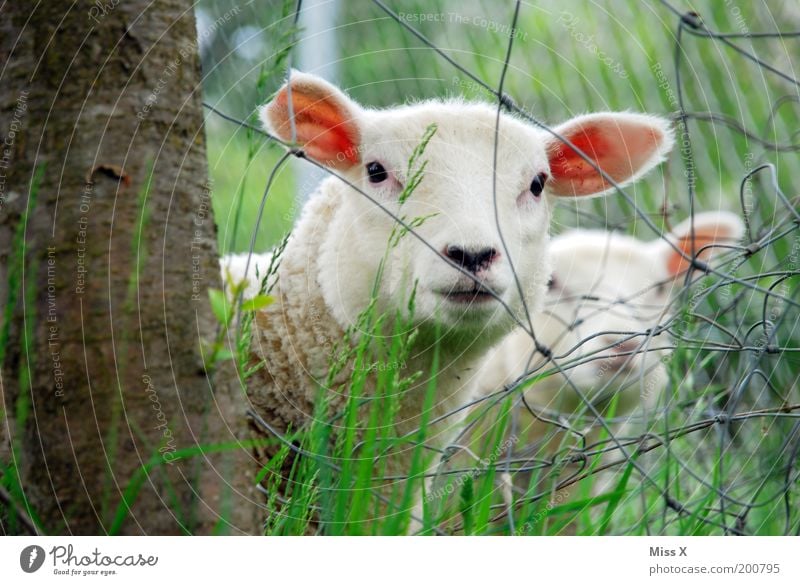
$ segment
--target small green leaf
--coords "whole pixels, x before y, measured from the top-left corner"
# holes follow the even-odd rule
[[[233,359],[235,355],[231,350],[227,349],[221,349],[217,351],[214,357],[216,363],[218,363]]]
[[[274,302],[274,297],[267,295],[258,295],[246,301],[242,305],[242,311],[249,312],[256,311],[268,306]]]
[[[212,310],[215,316],[220,323],[226,326],[229,325],[233,312],[230,310],[228,302],[223,291],[211,287],[208,292]]]

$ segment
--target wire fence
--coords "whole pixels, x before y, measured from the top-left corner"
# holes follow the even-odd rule
[[[482,99],[544,130],[573,148],[593,167],[594,161],[541,120],[570,117],[576,111],[619,108],[671,115],[679,143],[662,176],[624,189],[599,170],[618,193],[600,201],[565,205],[557,212],[555,232],[589,226],[665,242],[693,266],[656,320],[640,331],[593,331],[562,354],[538,341],[533,323],[517,322],[534,343],[526,371],[472,401],[467,425],[452,446],[441,451],[430,485],[461,486],[465,477],[499,472],[491,519],[516,535],[570,530],[568,523],[553,525],[558,513],[590,517],[596,533],[608,532],[609,517],[597,517],[597,501],[614,517],[614,533],[799,534],[800,458],[800,293],[800,221],[795,173],[800,147],[800,82],[792,60],[800,40],[800,11],[777,14],[764,4],[695,7],[676,2],[540,3],[427,3],[374,1],[370,3],[343,2],[339,24],[341,85],[365,103],[378,105],[414,98],[459,94]],[[288,152],[329,174],[335,173],[255,125],[252,116],[230,115],[228,93],[213,91],[214,71],[225,66],[206,62],[210,142],[213,131],[229,136],[221,121],[247,133],[248,152],[242,159],[246,178],[258,160],[272,161],[266,188],[224,184],[220,187],[238,195],[217,210],[225,249],[258,252],[277,239],[295,216],[299,204],[276,193],[297,191],[299,181],[285,167]],[[571,374],[579,367],[604,361],[623,342],[630,342],[625,358],[654,353],[668,376],[652,407],[618,413],[589,394],[615,396],[625,385],[642,394],[647,372],[609,378],[589,388]],[[714,262],[699,260],[703,245],[682,250],[666,235],[679,218],[725,208],[735,212],[746,225],[744,240],[726,245]],[[244,98],[262,101],[287,74],[303,4],[285,4],[267,29],[282,31],[272,59],[251,64],[240,80],[258,71],[261,95]],[[579,301],[599,314],[642,301],[667,282],[655,282],[623,299],[583,292]],[[513,417],[498,450],[485,457],[474,454],[511,396]],[[573,408],[532,403],[526,398],[542,379],[558,380],[558,392],[578,398]],[[439,255],[409,223],[353,184],[349,185]],[[612,332],[614,341],[585,352],[584,346]],[[261,152],[269,142],[284,149],[284,155]],[[254,413],[267,434],[280,434]],[[476,277],[443,256],[442,260],[477,281]],[[241,216],[257,218],[251,226],[237,224]],[[598,500],[598,478],[608,489]],[[458,520],[448,530],[464,528]]]

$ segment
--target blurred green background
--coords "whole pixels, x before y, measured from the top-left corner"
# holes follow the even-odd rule
[[[625,110],[670,114],[678,111],[675,63],[678,17],[658,1],[618,0],[548,0],[522,5],[505,91],[530,113],[551,125],[586,111]],[[422,43],[375,4],[366,0],[318,0],[304,2],[292,65],[330,78],[363,104],[375,107],[440,96],[459,95],[472,99],[490,99],[489,94]],[[255,121],[254,110],[277,89],[286,71],[288,50],[293,38],[295,1],[271,0],[239,4],[234,0],[201,0],[197,13],[206,100],[234,117]],[[720,113],[771,143],[800,142],[798,86],[767,71],[718,41],[684,33],[679,54],[686,111]],[[282,152],[250,132],[207,112],[208,154],[222,251],[247,250],[266,181]],[[393,0],[387,5],[430,39],[449,56],[492,86],[497,84],[508,41],[514,2]],[[796,194],[798,152],[776,152],[718,122],[688,121],[694,159],[698,209],[741,209],[737,196],[743,175],[763,162],[775,163],[783,191]],[[737,33],[800,30],[800,2],[705,0],[673,3],[681,11],[696,11],[711,30]],[[688,214],[689,202],[684,153],[678,145],[663,170],[629,191],[639,207],[660,222],[666,208],[673,224]],[[315,177],[301,179],[303,162],[293,162],[278,171],[256,239],[256,251],[268,249],[290,228],[300,206],[294,200],[313,189]],[[554,225],[555,232],[574,225],[619,227],[652,238],[622,197],[563,205]],[[738,38],[731,41],[797,79],[792,58],[800,55],[800,39],[796,38]],[[767,179],[754,185],[752,205],[768,216],[774,196]]]

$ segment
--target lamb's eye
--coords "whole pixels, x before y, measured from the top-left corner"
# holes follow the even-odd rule
[[[377,161],[369,162],[366,167],[370,183],[380,183],[384,181],[388,178],[388,174],[385,168]]]
[[[534,197],[539,197],[543,191],[545,183],[547,179],[547,174],[542,172],[536,175],[533,179],[530,186],[530,190]]]
[[[557,286],[557,282],[554,276],[551,276],[547,283],[547,286],[548,290],[552,290],[556,288]]]

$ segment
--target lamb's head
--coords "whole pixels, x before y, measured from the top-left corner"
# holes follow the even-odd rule
[[[575,152],[545,131],[510,115],[501,114],[497,133],[495,106],[454,101],[431,101],[382,110],[362,108],[334,86],[314,76],[293,72],[290,81],[262,111],[262,119],[273,133],[302,146],[307,156],[326,166],[364,193],[346,186],[340,179],[330,178],[328,187],[340,193],[342,210],[331,221],[330,238],[319,257],[320,284],[339,322],[351,324],[370,297],[378,265],[386,258],[378,298],[384,311],[404,307],[412,290],[416,291],[415,316],[419,324],[438,323],[454,334],[493,341],[512,323],[504,304],[519,316],[523,311],[520,289],[530,310],[536,309],[544,295],[549,274],[546,252],[549,221],[555,198],[606,194],[612,186]],[[614,181],[624,184],[637,178],[661,161],[673,142],[667,122],[647,115],[604,113],[578,117],[554,129],[588,154]],[[410,224],[420,237],[404,233],[386,210]],[[436,129],[414,166],[409,164],[430,128]],[[425,160],[421,182],[409,193],[409,182]],[[521,282],[515,282],[512,264]]]
[[[709,212],[695,215],[693,224],[686,219],[664,237],[647,243],[626,235],[602,231],[574,230],[553,238],[550,248],[553,271],[543,309],[535,320],[537,340],[551,348],[565,368],[565,376],[586,395],[598,399],[627,388],[621,399],[656,398],[667,379],[661,358],[666,356],[670,338],[666,333],[649,337],[646,332],[669,318],[675,294],[682,288],[693,250],[704,261],[735,244],[742,237],[744,226],[738,216],[727,212]],[[580,401],[562,376],[554,376],[545,383],[553,390],[557,386],[564,400],[551,406],[567,407]],[[568,364],[576,360],[580,364],[572,368]]]

